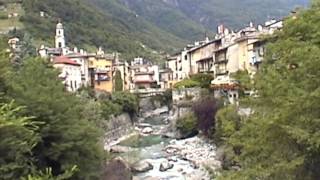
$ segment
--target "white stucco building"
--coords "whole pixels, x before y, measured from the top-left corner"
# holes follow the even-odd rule
[[[53,60],[53,66],[58,69],[61,73],[60,72],[59,78],[61,78],[63,83],[64,84],[67,91],[74,92],[78,90],[83,84],[82,85],[81,72],[81,65],[76,62],[65,56],[58,56],[60,57],[55,57]]]

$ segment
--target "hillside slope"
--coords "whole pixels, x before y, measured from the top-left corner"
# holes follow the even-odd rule
[[[162,0],[163,2],[172,6],[181,11],[196,22],[200,23],[208,28],[212,29],[216,28],[217,24],[223,23],[234,28],[239,28],[251,21],[258,23],[262,23],[271,18],[275,18],[277,19],[288,15],[290,11],[297,7],[302,6],[306,6],[309,1],[307,0],[240,0],[242,1],[236,0]]]
[[[171,6],[158,0],[157,1],[153,0],[87,0],[98,7],[106,13],[112,14],[120,19],[125,22],[129,23],[134,24],[135,22],[128,21],[127,14],[133,14],[140,19],[144,19],[144,20],[165,31],[170,34],[173,34],[178,37],[184,39],[189,40],[196,40],[200,38],[204,38],[206,33],[212,33],[200,24],[194,21],[187,16],[182,12]]]
[[[26,13],[24,17],[21,19],[24,24],[27,31],[35,38],[53,44],[53,39],[55,31],[55,25],[60,18],[65,25],[67,40],[70,45],[79,45],[83,48],[90,48],[100,46],[102,46],[109,50],[118,51],[128,58],[131,58],[135,56],[146,56],[150,57],[159,55],[153,50],[162,51],[173,51],[187,42],[149,23],[145,20],[138,17],[129,11],[124,11],[120,8],[115,10],[122,10],[115,16],[116,12],[108,13],[102,13],[96,8],[86,2],[86,0],[26,0],[22,2]],[[46,12],[46,17],[40,17],[40,11]]]
[[[290,11],[296,7],[301,6],[306,6],[310,0],[233,0],[157,0],[156,2],[153,0],[120,0],[122,4],[138,14],[151,21],[160,27],[168,30],[171,32],[184,27],[179,20],[184,21],[183,24],[189,24],[191,27],[193,23],[211,30],[215,31],[218,24],[222,23],[233,28],[240,28],[252,21],[258,23],[262,23],[270,18],[280,18],[289,14]],[[186,22],[181,17],[189,19]],[[107,0],[99,0],[102,1],[109,1]],[[189,23],[191,19],[193,22]]]

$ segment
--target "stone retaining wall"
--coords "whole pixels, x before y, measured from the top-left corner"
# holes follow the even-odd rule
[[[132,123],[132,120],[128,113],[124,113],[116,117],[111,118],[107,125],[107,129],[104,131],[106,132],[104,138],[105,144],[107,144],[116,140],[131,133],[133,131],[134,127]]]

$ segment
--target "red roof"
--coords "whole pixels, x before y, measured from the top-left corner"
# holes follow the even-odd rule
[[[60,57],[55,57],[53,61],[54,64],[67,64],[69,65],[82,66],[76,62],[65,56],[58,56]]]

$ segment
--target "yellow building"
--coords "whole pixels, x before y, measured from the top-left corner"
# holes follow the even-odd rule
[[[112,54],[104,54],[104,53],[100,48],[96,55],[90,56],[89,57],[89,66],[90,72],[91,86],[96,90],[110,92],[114,91],[113,90],[113,81],[112,76],[113,62],[115,58],[116,57]]]

